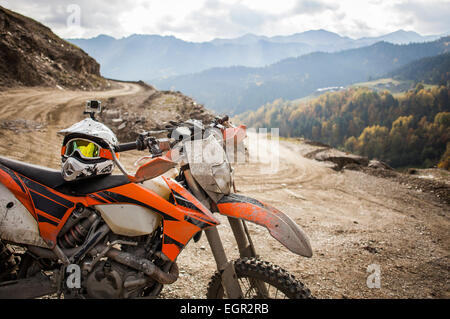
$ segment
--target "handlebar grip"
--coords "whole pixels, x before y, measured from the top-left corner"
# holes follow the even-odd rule
[[[216,120],[217,123],[222,124],[225,122],[229,121],[229,117],[230,116],[226,115],[222,118],[217,117]]]
[[[122,152],[127,151],[134,150],[138,149],[138,146],[136,141],[132,142],[120,144],[115,147],[115,151],[118,152]]]

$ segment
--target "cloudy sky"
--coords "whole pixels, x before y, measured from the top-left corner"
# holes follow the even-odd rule
[[[323,29],[354,38],[369,36],[376,36],[402,29],[415,31],[423,35],[438,34],[446,34],[450,32],[450,0],[341,0],[337,1],[325,0],[38,0],[0,0],[0,5],[35,19],[50,27],[55,33],[64,38],[93,37],[99,34],[106,34],[119,38],[133,34],[149,34],[172,35],[188,41],[208,41],[214,38],[228,38],[235,37],[248,33],[271,36],[276,35],[286,35],[314,29]]]

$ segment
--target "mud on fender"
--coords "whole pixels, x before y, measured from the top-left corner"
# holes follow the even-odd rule
[[[300,227],[288,216],[282,212],[271,206],[249,197],[235,194],[231,194],[223,197],[217,204],[218,209],[220,214],[249,221],[267,228],[270,234],[292,252],[302,256],[308,257],[312,257],[312,249],[308,237]]]

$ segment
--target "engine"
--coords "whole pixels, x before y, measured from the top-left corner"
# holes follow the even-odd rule
[[[151,283],[151,280],[142,273],[133,270],[125,266],[113,261],[102,261],[96,265],[92,271],[88,275],[84,283],[88,298],[102,299],[131,298],[141,297],[143,288],[149,285],[155,284],[155,282]]]
[[[79,207],[74,212],[62,231],[58,239],[59,245],[65,249],[80,249],[89,242],[102,227],[106,227],[108,234],[92,248],[88,249],[86,255],[79,264],[81,269],[81,288],[75,289],[67,289],[64,293],[66,298],[91,298],[100,299],[133,298],[158,294],[164,286],[150,276],[148,266],[161,268],[167,271],[171,263],[160,258],[154,253],[161,249],[162,235],[162,230],[160,226],[150,235],[134,237],[125,237],[111,233],[96,211],[88,208]]]
[[[150,293],[154,295],[159,293],[163,286],[149,277],[143,272],[126,265],[113,260],[114,256],[118,254],[126,254],[126,257],[118,260],[125,259],[131,266],[133,261],[152,259],[156,259],[153,253],[160,243],[159,237],[159,232],[155,232],[154,234],[137,238],[132,238],[139,244],[135,246],[122,245],[119,250],[115,250],[115,255],[111,252],[108,259],[100,261],[92,267],[92,260],[84,262],[82,269],[86,277],[83,284],[88,298],[136,298]],[[154,262],[162,266],[164,264],[161,259]]]
[[[6,280],[10,280],[14,279],[18,261],[9,247],[0,240],[0,281]]]

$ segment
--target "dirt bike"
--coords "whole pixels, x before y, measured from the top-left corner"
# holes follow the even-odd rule
[[[207,238],[218,270],[212,277],[207,290],[207,298],[310,298],[311,294],[308,288],[282,268],[258,258],[246,222],[250,222],[267,228],[271,235],[293,253],[307,257],[313,256],[308,237],[291,218],[273,207],[258,200],[233,193],[233,171],[223,141],[242,142],[245,137],[245,126],[234,127],[226,117],[204,126],[196,121],[188,121],[182,124],[174,123],[165,130],[174,138],[156,138],[154,132],[141,133],[135,142],[111,146],[112,159],[122,173],[69,182],[62,179],[60,171],[0,157],[0,298],[35,298],[51,294],[66,298],[156,298],[164,286],[175,282],[180,274],[176,261],[182,249],[192,240],[197,242],[204,231]],[[220,223],[214,214],[226,216],[237,244],[240,258],[233,262],[228,260],[217,227]],[[128,173],[115,154],[132,150],[149,150],[151,155],[141,158],[146,162],[139,167],[134,175]],[[214,159],[199,162],[197,149]]]

